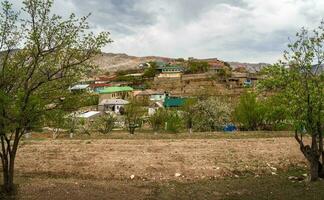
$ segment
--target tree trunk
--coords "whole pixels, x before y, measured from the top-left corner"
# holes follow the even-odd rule
[[[310,181],[314,181],[318,180],[319,176],[319,163],[318,159],[313,159],[310,163]]]
[[[4,157],[2,161],[3,165],[3,186],[4,192],[9,193],[13,192],[14,190],[14,169],[15,155],[11,154],[13,155],[8,154],[8,155]]]

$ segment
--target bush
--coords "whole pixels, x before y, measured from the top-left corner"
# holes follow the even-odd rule
[[[183,120],[182,118],[177,111],[168,111],[167,114],[166,122],[166,126],[165,128],[167,132],[176,133],[180,132],[183,127]]]
[[[158,132],[159,131],[164,129],[162,128],[164,128],[167,117],[167,112],[165,110],[161,109],[160,109],[156,111],[153,115],[149,117],[149,123],[152,128],[154,132]]]
[[[115,125],[116,119],[113,115],[109,114],[105,114],[101,116],[95,121],[95,130],[103,134],[107,134],[111,132],[113,129]]]

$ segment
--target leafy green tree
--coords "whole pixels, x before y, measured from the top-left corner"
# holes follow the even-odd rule
[[[14,167],[16,155],[20,139],[25,133],[34,129],[42,125],[46,115],[58,109],[62,109],[64,100],[70,96],[68,89],[71,85],[90,72],[93,68],[89,61],[95,55],[100,52],[100,48],[110,42],[109,33],[101,33],[96,36],[92,33],[88,31],[89,26],[87,22],[88,16],[79,19],[73,14],[66,20],[59,16],[51,13],[53,0],[24,0],[22,11],[26,17],[21,20],[19,14],[12,9],[12,5],[6,0],[1,3],[2,12],[0,12],[0,49],[2,52],[0,55],[0,134],[1,150],[0,155],[2,163],[2,167],[4,188],[6,192],[11,192],[14,187]]]
[[[153,115],[149,117],[149,123],[155,133],[158,132],[164,128],[167,117],[167,111],[163,109],[158,109]]]
[[[156,69],[157,67],[155,62],[151,62],[150,65],[151,66],[144,70],[144,72],[143,77],[146,78],[153,78],[155,77],[157,73],[157,69]]]
[[[145,111],[141,105],[135,101],[133,101],[128,104],[128,105],[125,106],[125,114],[124,112],[125,118],[125,123],[128,130],[130,134],[134,134],[136,129],[137,128],[141,126],[142,122],[142,118],[145,112]]]
[[[273,93],[280,94],[282,101],[282,105],[287,107],[287,114],[295,129],[295,137],[301,151],[309,164],[309,171],[311,180],[314,181],[320,177],[324,177],[323,165],[324,161],[323,142],[323,136],[324,90],[324,76],[323,72],[324,56],[324,21],[320,26],[311,32],[303,28],[300,32],[296,34],[296,40],[288,46],[288,50],[284,54],[285,60],[265,69],[264,72],[265,80],[261,82],[262,88]],[[306,134],[311,137],[310,143],[303,139]]]
[[[190,134],[192,133],[193,126],[194,116],[196,112],[195,104],[197,103],[197,99],[189,98],[190,99],[186,99],[185,103],[182,107],[181,109],[183,112],[183,118],[185,122],[187,128]]]
[[[180,132],[183,127],[183,119],[179,112],[176,110],[167,110],[167,115],[165,121],[165,129],[167,132],[176,133]]]
[[[287,107],[284,103],[283,105],[282,99],[280,95],[273,95],[271,96],[266,98],[261,101],[263,109],[263,111],[265,112],[259,113],[263,115],[262,118],[264,119],[264,123],[262,128],[265,130],[277,131],[280,130],[289,130],[291,127],[289,117],[287,114],[288,112]]]
[[[259,129],[262,125],[264,120],[264,116],[265,110],[261,103],[257,101],[257,96],[255,93],[251,93],[247,92],[241,96],[238,104],[235,108],[234,114],[234,118],[240,125],[243,130],[255,130]]]
[[[190,74],[203,73],[208,71],[209,67],[209,66],[208,62],[204,61],[200,61],[192,60],[187,62],[189,63],[188,64],[186,73]]]

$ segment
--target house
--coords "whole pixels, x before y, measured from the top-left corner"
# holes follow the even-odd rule
[[[166,97],[164,102],[163,104],[165,108],[178,107],[180,107],[184,105],[185,103],[185,98],[177,97]]]
[[[166,92],[152,90],[150,89],[146,89],[148,90],[138,91],[134,91],[133,96],[138,100],[142,100],[157,101],[161,101],[163,102],[166,96]]]
[[[77,84],[73,86],[68,89],[72,92],[82,92],[89,91],[89,84]]]
[[[121,114],[122,110],[123,110],[125,105],[129,104],[129,102],[125,100],[121,99],[105,99],[100,102],[98,106],[98,111],[105,112],[113,112],[117,114]]]
[[[128,86],[124,86],[120,87],[116,86],[117,87],[105,87],[104,89],[100,90],[99,91],[99,102],[106,99],[125,99],[131,97],[132,95],[133,88]]]
[[[90,111],[82,113],[81,113],[76,116],[78,118],[88,119],[91,120],[99,116],[100,116],[101,113],[97,111]]]
[[[217,73],[221,72],[225,70],[231,70],[231,68],[230,67],[225,65],[224,62],[217,60],[212,60],[214,61],[209,61],[208,64],[209,64],[209,68],[208,71],[212,73]]]
[[[157,102],[159,101],[164,102],[165,99],[167,95],[167,94],[168,93],[164,92],[155,91],[151,93],[150,96],[150,101],[154,101]]]
[[[180,66],[171,65],[167,65],[169,66],[166,66],[162,68],[162,73],[157,77],[162,78],[180,78],[184,71],[184,68]]]
[[[95,78],[94,83],[96,84],[100,84],[109,83],[114,80],[117,76],[115,75],[112,75],[108,76],[100,76]]]
[[[148,115],[151,116],[155,114],[157,110],[163,108],[164,106],[163,107],[163,102],[154,102],[150,104],[148,110]]]

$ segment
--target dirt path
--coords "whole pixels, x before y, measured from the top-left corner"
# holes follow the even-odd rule
[[[270,166],[280,169],[284,169],[292,165],[305,165],[304,160],[295,141],[291,138],[274,138],[272,139],[243,139],[221,140],[110,140],[60,140],[34,141],[24,143],[19,150],[17,160],[16,169],[19,174],[40,174],[62,177],[91,178],[106,180],[113,179],[130,179],[131,175],[135,175],[134,179],[158,181],[159,180],[171,180],[176,179],[191,180],[212,177],[233,176],[242,173],[251,173],[256,174],[271,173]],[[179,176],[175,176],[176,173],[182,174]]]

